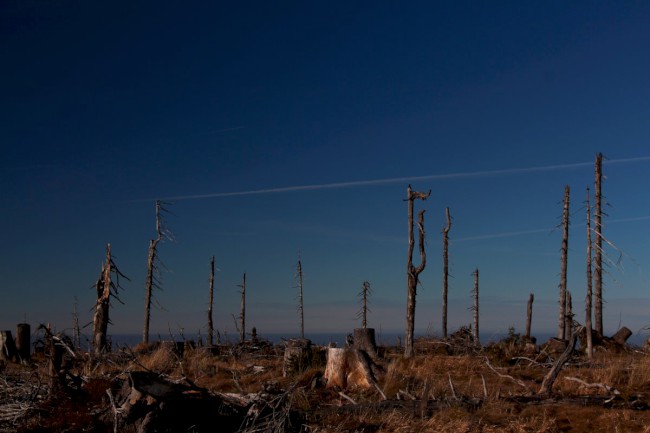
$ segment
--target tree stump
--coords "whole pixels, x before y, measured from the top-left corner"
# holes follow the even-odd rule
[[[4,331],[0,331],[0,359],[8,360],[11,361],[15,359],[16,353],[16,347],[10,330],[6,330]]]
[[[327,352],[327,362],[324,377],[326,381],[326,388],[342,388],[340,389],[353,388],[369,389],[377,386],[375,374],[384,370],[375,363],[365,351],[352,347],[350,348],[329,348]]]
[[[327,353],[327,361],[324,376],[327,388],[338,387],[344,390],[347,386],[347,382],[346,378],[347,374],[346,352],[346,348],[328,348]]]
[[[31,342],[30,340],[31,336],[30,325],[26,323],[17,324],[16,341],[15,340],[18,357],[22,361],[28,361],[31,357]]]
[[[612,340],[621,345],[625,345],[626,342],[632,334],[632,331],[628,328],[624,326],[620,329],[612,336]]]
[[[364,351],[374,360],[378,358],[378,352],[376,343],[375,338],[375,332],[374,328],[355,328],[354,331],[354,347]]]
[[[311,364],[312,353],[311,352],[311,341],[308,339],[291,339],[286,342],[283,366],[283,376],[285,377],[294,373],[301,373],[307,369]]]

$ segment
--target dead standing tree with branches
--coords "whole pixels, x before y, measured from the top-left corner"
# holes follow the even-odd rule
[[[419,282],[419,276],[426,266],[426,254],[424,244],[425,233],[424,232],[424,214],[425,210],[421,210],[418,215],[419,241],[419,249],[421,261],[420,265],[416,267],[413,264],[414,239],[413,220],[413,213],[414,201],[418,199],[425,200],[430,196],[431,192],[425,193],[413,191],[410,184],[407,190],[408,212],[408,243],[407,270],[407,287],[408,291],[407,300],[406,328],[405,341],[405,351],[404,356],[407,358],[414,356],[414,349],[413,345],[414,335],[414,326],[417,286]]]
[[[300,338],[304,339],[304,315],[303,292],[303,278],[302,265],[300,255],[297,264],[297,274],[296,276],[298,281],[299,297],[299,301],[298,310],[300,321]]]
[[[214,339],[213,310],[213,303],[214,281],[214,257],[212,255],[210,265],[209,291],[208,319],[208,346],[212,347],[214,343]]]
[[[106,262],[103,264],[100,276],[96,284],[97,298],[93,320],[93,343],[94,353],[98,355],[109,350],[107,342],[107,329],[110,321],[109,316],[110,302],[111,296],[119,302],[123,304],[119,297],[119,290],[122,289],[120,282],[120,278],[124,278],[128,281],[129,279],[121,273],[115,264],[111,255],[111,246],[107,243]],[[113,281],[112,275],[116,276]]]
[[[364,281],[362,285],[362,290],[358,295],[361,299],[361,308],[358,313],[357,318],[361,318],[362,323],[361,324],[363,329],[367,329],[367,312],[369,311],[368,304],[368,299],[372,292],[370,282]]]
[[[447,339],[447,331],[448,291],[448,278],[449,274],[448,255],[448,249],[449,239],[448,235],[451,228],[451,219],[449,207],[446,207],[446,225],[443,231],[443,282],[442,305],[442,337]]]
[[[159,277],[160,267],[157,248],[159,243],[166,239],[172,239],[172,233],[167,229],[164,219],[164,214],[168,212],[164,206],[169,204],[156,199],[155,205],[156,225],[156,238],[151,240],[149,245],[147,273],[145,287],[145,314],[143,330],[143,343],[147,344],[149,341],[149,336],[150,314],[154,288],[161,290],[161,282]]]
[[[595,330],[600,336],[604,335],[603,322],[603,302],[602,298],[603,282],[603,256],[602,213],[602,153],[596,154],[595,171],[595,213],[594,217],[595,221],[595,234],[594,269],[595,273],[594,278],[595,312],[594,310],[595,322]]]
[[[585,304],[585,323],[587,347],[587,354],[589,359],[593,359],[593,346],[592,323],[592,247],[591,222],[590,189],[587,187],[586,211],[587,243],[586,265],[587,289]]]
[[[569,205],[570,187],[566,184],[564,194],[562,223],[563,232],[561,252],[560,292],[559,299],[558,335],[558,338],[563,340],[567,338],[567,282],[567,269],[568,247],[569,223]]]
[[[245,332],[246,302],[246,273],[243,274],[242,283],[237,286],[241,289],[240,293],[241,295],[240,318],[239,330],[240,336],[240,342],[245,342]]]

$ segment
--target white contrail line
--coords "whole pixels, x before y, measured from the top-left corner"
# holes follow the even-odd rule
[[[594,165],[594,162],[584,162],[533,167],[505,169],[430,175],[355,181],[318,184],[272,188],[244,191],[200,194],[166,197],[160,198],[164,200],[175,201],[197,199],[230,197],[304,191],[358,187],[432,180],[443,180],[482,177],[539,172],[571,169]],[[603,161],[607,164],[637,162],[650,160],[650,156]],[[153,199],[142,199],[137,201],[150,201]]]

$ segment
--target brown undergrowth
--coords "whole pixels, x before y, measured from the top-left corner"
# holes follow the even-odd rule
[[[246,395],[266,393],[282,395],[293,410],[305,415],[301,425],[291,431],[328,432],[448,432],[452,433],[491,432],[650,432],[650,355],[636,349],[616,353],[600,350],[592,361],[577,353],[562,370],[549,397],[539,398],[535,396],[545,375],[558,355],[548,353],[527,353],[523,345],[505,341],[483,348],[464,348],[461,355],[441,341],[419,340],[416,344],[416,356],[404,360],[398,348],[382,348],[386,373],[377,384],[387,399],[377,390],[327,389],[322,382],[323,356],[316,356],[303,372],[283,375],[283,348],[279,346],[248,347],[224,346],[217,351],[188,347],[181,352],[166,345],[141,347],[99,357],[79,352],[74,359],[69,356],[56,388],[50,388],[51,377],[46,357],[37,358],[30,366],[3,364],[0,374],[0,397],[5,407],[15,411],[4,416],[0,409],[0,431],[26,431],[113,432],[114,402],[110,402],[128,382],[129,373],[136,371],[154,372],[172,383],[184,383],[211,393]],[[131,431],[127,425],[122,431]]]

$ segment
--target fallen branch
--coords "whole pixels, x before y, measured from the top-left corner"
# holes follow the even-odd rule
[[[549,372],[545,377],[537,394],[544,395],[548,395],[552,392],[552,387],[560,372],[563,366],[570,358],[574,350],[578,335],[580,334],[584,326],[579,326],[571,335],[571,337],[565,350],[555,363]]]
[[[599,388],[604,390],[611,394],[616,395],[621,395],[620,391],[612,387],[602,383],[589,383],[575,377],[563,377],[563,379],[572,381],[577,382],[584,386],[588,388]]]
[[[503,378],[511,380],[520,386],[524,388],[530,393],[532,394],[532,391],[530,389],[522,380],[514,378],[514,377],[509,375],[503,374],[497,371],[490,363],[487,357],[486,356],[485,361],[487,366],[496,374],[500,377]]]
[[[337,393],[342,397],[350,402],[354,405],[356,405],[357,404],[355,400],[353,400],[353,399],[342,392]]]

